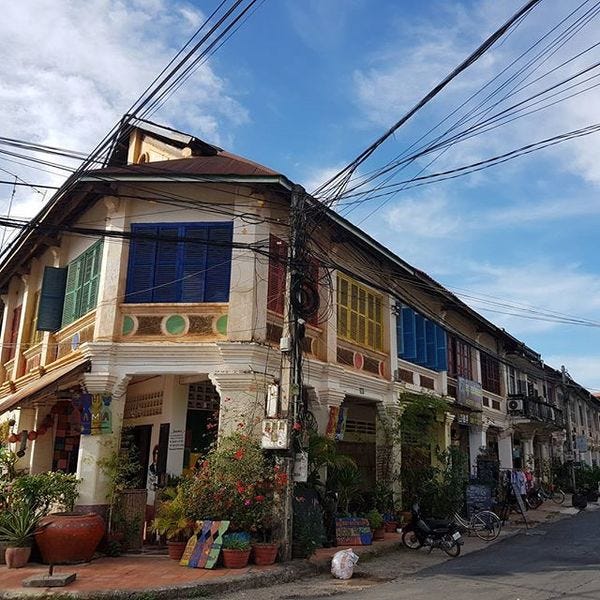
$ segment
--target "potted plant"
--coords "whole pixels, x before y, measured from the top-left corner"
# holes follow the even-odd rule
[[[224,539],[222,552],[224,567],[232,569],[237,569],[246,567],[248,563],[251,551],[251,546],[249,541],[243,538],[234,536],[230,536]]]
[[[37,527],[40,515],[25,502],[19,502],[7,511],[3,512],[0,518],[0,541],[6,545],[5,556],[5,560],[8,568],[19,568],[25,566],[30,558],[34,532]]]
[[[377,509],[373,509],[367,514],[367,518],[370,526],[373,532],[373,540],[383,540],[385,537],[384,521],[383,517]]]
[[[178,488],[167,488],[163,491],[161,500],[158,506],[156,516],[152,524],[152,530],[166,537],[169,557],[174,560],[180,560],[186,547],[187,542],[194,532],[194,521],[189,518],[186,513],[182,489]]]

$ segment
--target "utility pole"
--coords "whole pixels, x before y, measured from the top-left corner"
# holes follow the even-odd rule
[[[571,481],[574,493],[577,493],[574,466],[575,450],[573,440],[571,414],[569,403],[569,393],[567,385],[567,371],[564,365],[561,368],[561,385],[563,393],[564,404],[567,418],[567,430],[568,444],[570,456],[570,471]]]
[[[306,228],[305,213],[305,204],[306,192],[302,186],[294,185],[292,189],[290,208],[290,240],[288,252],[288,265],[286,283],[286,306],[282,340],[280,346],[282,353],[281,394],[281,406],[283,415],[287,418],[288,430],[288,447],[286,459],[287,482],[284,505],[283,542],[282,552],[285,560],[291,558],[293,519],[293,502],[294,426],[299,420],[299,402],[302,397],[302,340],[304,336],[304,322],[300,314],[302,303],[302,286],[304,277]]]

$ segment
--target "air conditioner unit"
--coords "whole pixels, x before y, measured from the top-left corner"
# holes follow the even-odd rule
[[[509,413],[510,412],[516,412],[523,411],[523,399],[509,399],[507,405]]]

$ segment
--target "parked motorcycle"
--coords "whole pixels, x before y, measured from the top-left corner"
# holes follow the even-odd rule
[[[412,508],[412,520],[403,527],[402,540],[405,546],[411,549],[418,549],[423,546],[428,547],[430,552],[435,548],[440,548],[450,556],[455,557],[459,556],[461,547],[464,542],[458,527],[453,521],[449,520],[426,519],[422,517],[420,510],[419,504],[415,503]]]

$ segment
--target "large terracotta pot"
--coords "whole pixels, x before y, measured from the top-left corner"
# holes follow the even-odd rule
[[[396,521],[386,521],[384,525],[385,531],[385,532],[396,533],[396,531],[398,527],[398,522]]]
[[[385,529],[383,525],[382,526],[375,529],[373,529],[373,540],[377,540],[380,541],[385,539]]]
[[[0,565],[2,565],[6,564],[5,561],[5,552],[8,547],[8,543],[0,542]]]
[[[253,562],[257,565],[271,565],[275,563],[278,551],[278,543],[255,543],[252,547]]]
[[[31,553],[31,545],[26,547],[7,547],[5,551],[5,558],[6,564],[8,568],[19,568],[23,567],[28,563]]]
[[[224,549],[222,550],[223,556],[223,563],[226,568],[234,569],[243,568],[247,566],[248,564],[251,550]]]
[[[187,541],[167,541],[167,545],[169,558],[177,561],[181,560],[187,544]]]
[[[55,513],[41,519],[38,529],[35,533],[35,539],[41,553],[43,562],[47,564],[70,564],[82,562],[87,562],[91,560],[98,545],[104,535],[105,527],[103,519],[96,513],[79,514],[73,513]]]

